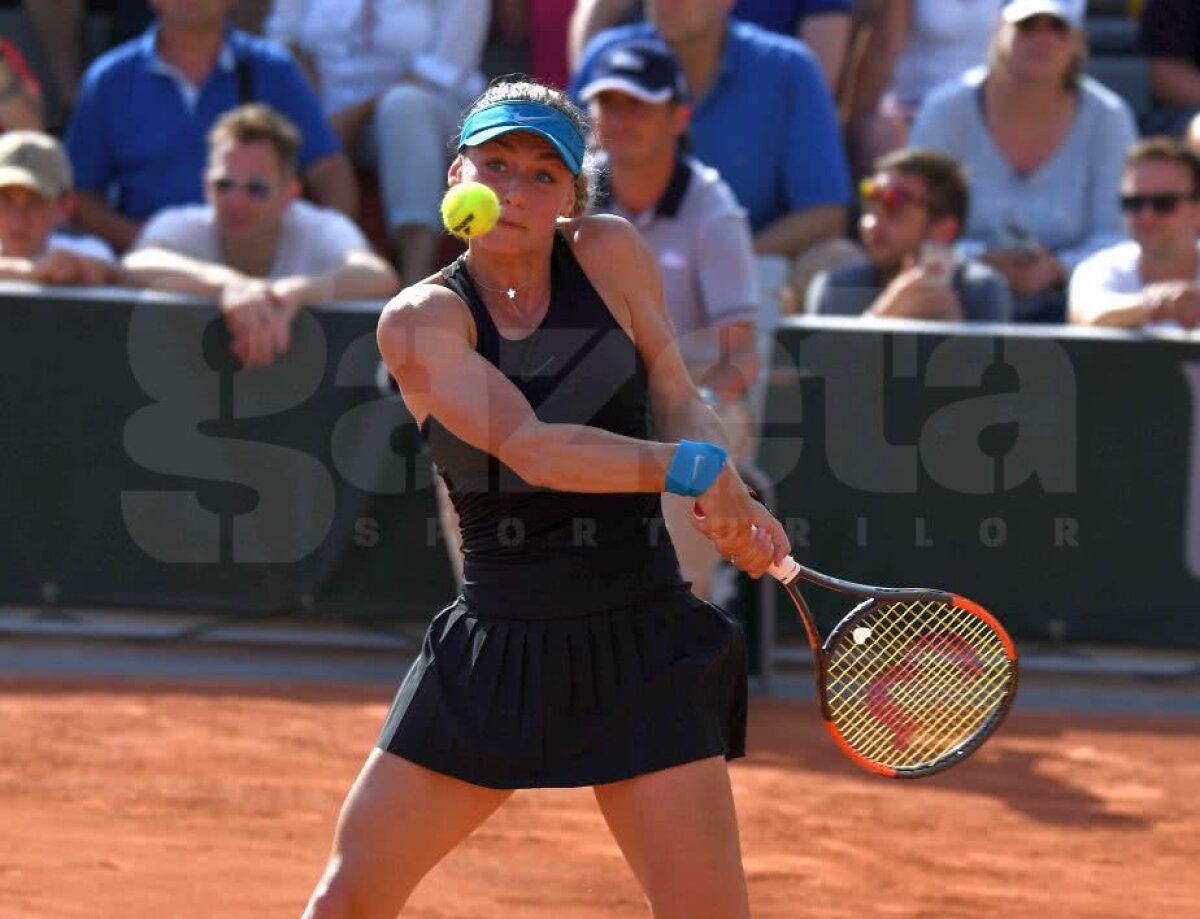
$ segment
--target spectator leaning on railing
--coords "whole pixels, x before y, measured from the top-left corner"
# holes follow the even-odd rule
[[[217,302],[234,337],[233,351],[246,366],[266,365],[288,348],[290,324],[300,308],[332,300],[385,299],[400,288],[395,273],[371,248],[359,228],[342,213],[298,200],[297,158],[300,142],[296,127],[268,107],[256,104],[237,108],[221,118],[210,133],[209,160],[204,180],[208,204],[165,209],[148,222],[123,262],[132,284],[205,296]]]
[[[92,237],[74,236],[60,232],[72,214],[76,201],[72,186],[71,165],[61,144],[53,136],[33,131],[10,131],[0,136],[0,279],[15,279],[50,284],[100,285],[112,282],[115,277],[113,254],[105,243]]]
[[[859,236],[869,258],[868,264],[843,266],[817,276],[808,291],[807,311],[811,313],[891,318],[1006,322],[1012,318],[1012,301],[1004,278],[982,262],[958,258],[953,247],[966,218],[969,196],[967,180],[960,163],[945,154],[919,149],[906,149],[886,155],[877,162],[874,174],[862,183]]]
[[[918,113],[911,135],[911,145],[942,150],[962,162],[971,178],[971,204],[961,250],[968,256],[980,256],[1005,276],[1013,293],[1017,321],[1064,322],[1066,307],[1066,283],[1072,269],[1088,255],[1122,238],[1121,214],[1113,190],[1119,185],[1124,155],[1137,137],[1133,115],[1124,100],[1082,73],[1086,53],[1083,0],[1015,0],[1004,8],[987,65],[937,89]]]
[[[1070,282],[1070,315],[1073,322],[1092,325],[1134,327],[1170,323],[1192,329],[1200,323],[1200,157],[1174,138],[1158,137],[1138,143],[1129,153],[1119,193],[1131,240],[1101,251],[1086,259],[1075,271]]]
[[[226,27],[235,0],[153,0],[158,22],[143,34],[103,55],[87,70],[66,139],[80,193],[80,224],[123,251],[131,244],[143,222],[164,206],[201,202],[206,133],[223,113],[250,100],[265,103],[283,113],[300,128],[303,141],[300,153],[301,174],[314,200],[354,216],[358,202],[351,168],[322,112],[313,91],[286,50],[273,43]]]

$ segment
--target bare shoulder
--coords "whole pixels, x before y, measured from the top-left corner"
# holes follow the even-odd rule
[[[594,215],[565,221],[560,225],[580,265],[622,325],[629,329],[629,305],[648,278],[654,277],[657,270],[656,259],[637,228],[624,218],[614,215]]]
[[[560,224],[563,232],[571,244],[577,257],[586,267],[601,266],[617,261],[638,260],[646,248],[640,233],[628,220],[615,215],[602,214],[571,219]]]
[[[430,282],[420,282],[404,289],[389,301],[382,312],[378,326],[378,336],[381,347],[389,340],[397,336],[405,336],[418,328],[461,334],[464,341],[472,341],[474,336],[474,326],[468,309],[458,295],[444,285]]]

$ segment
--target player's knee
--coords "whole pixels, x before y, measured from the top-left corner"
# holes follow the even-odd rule
[[[383,93],[377,104],[377,115],[386,122],[412,125],[412,119],[419,117],[427,118],[430,125],[437,123],[430,115],[435,111],[436,99],[430,91],[418,85],[407,83],[402,83],[391,87]]]
[[[362,919],[367,916],[396,915],[403,908],[414,885],[404,883],[404,879],[390,876],[386,882],[348,869],[344,862],[331,865],[315,890],[302,919]]]
[[[691,860],[680,861],[652,858],[643,867],[642,885],[654,919],[749,919],[749,905],[744,876],[736,865],[704,864],[702,872],[698,875],[698,862]]]
[[[350,900],[337,889],[329,885],[322,884],[312,896],[303,915],[302,919],[350,919],[353,915]]]
[[[652,887],[645,894],[653,919],[750,919],[748,900],[743,890],[712,891],[700,894],[693,889],[678,889],[665,885],[656,889]]]
[[[344,872],[331,868],[322,879],[313,894],[303,915],[303,919],[354,919],[361,914],[355,907],[356,901],[361,898],[362,892],[355,889],[355,884]]]

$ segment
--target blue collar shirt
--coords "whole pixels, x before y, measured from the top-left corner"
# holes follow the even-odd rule
[[[76,189],[106,194],[112,206],[128,217],[141,220],[168,206],[197,203],[204,201],[203,178],[208,156],[207,135],[217,120],[242,102],[238,64],[245,61],[255,101],[269,105],[290,119],[301,133],[300,169],[341,149],[312,90],[287,51],[274,43],[231,29],[212,72],[199,87],[161,59],[157,49],[158,28],[154,25],[146,33],[107,52],[86,72],[65,142],[74,169]]]

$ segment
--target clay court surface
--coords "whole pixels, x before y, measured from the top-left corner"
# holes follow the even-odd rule
[[[1132,917],[1193,915],[1200,896],[1200,718],[1017,711],[976,759],[945,775],[917,782],[892,782],[857,772],[826,739],[811,702],[756,699],[752,705],[751,756],[733,768],[754,917]],[[392,686],[0,678],[0,917],[116,917],[258,919],[297,916],[323,863],[340,800],[376,735]],[[587,790],[520,792],[419,887],[405,916],[517,919],[618,919],[648,915]]]

